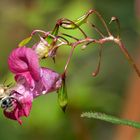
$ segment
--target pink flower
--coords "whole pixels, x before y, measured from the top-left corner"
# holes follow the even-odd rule
[[[49,93],[55,91],[59,88],[61,87],[62,80],[59,74],[54,71],[50,69],[45,68],[41,68],[41,77],[39,81],[40,82],[37,82],[35,87],[33,91],[33,97],[36,98],[36,97],[41,95],[44,94]]]
[[[40,77],[40,70],[39,63],[37,55],[31,48],[26,48],[25,46],[23,47],[17,48],[13,50],[8,59],[8,62],[10,70],[15,74],[16,74],[16,78],[20,75],[25,76],[27,80],[29,85],[34,86],[32,80],[38,81]]]
[[[25,88],[26,87],[20,84],[17,84],[13,89],[11,96],[12,100],[13,98],[12,102],[12,106],[4,109],[4,115],[9,118],[15,120],[17,120],[21,125],[22,123],[22,122],[20,118],[20,117],[24,116],[28,117],[30,113],[31,108],[32,106],[33,96],[31,92]]]
[[[15,74],[15,79],[17,83],[17,84],[13,89],[11,96],[14,100],[13,99],[12,109],[10,108],[5,109],[4,112],[5,116],[11,119],[17,120],[21,125],[21,122],[20,117],[25,116],[27,117],[30,113],[31,108],[33,99],[43,94],[45,94],[56,90],[61,87],[62,80],[60,75],[52,70],[45,68],[41,68],[39,65],[38,56],[37,56],[35,51],[34,51],[30,48],[26,48],[25,46],[13,50],[9,57],[8,62],[10,70]]]

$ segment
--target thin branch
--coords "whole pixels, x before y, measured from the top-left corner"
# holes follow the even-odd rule
[[[64,73],[66,76],[67,69],[71,59],[74,51],[75,47],[73,46],[68,58],[64,69]]]
[[[118,34],[117,38],[120,38],[120,23],[118,18],[114,16],[111,18],[109,25],[110,24],[114,21],[116,23],[117,27]]]
[[[106,30],[109,36],[111,36],[111,34],[107,25],[105,21],[101,15],[95,10],[91,10],[93,14],[94,12],[98,17],[102,23]]]
[[[102,52],[103,46],[101,44],[100,48],[101,47],[99,51],[99,59],[96,70],[92,73],[92,76],[95,76],[93,77],[97,76],[100,70],[101,62]]]
[[[122,41],[118,40],[114,40],[115,42],[116,43],[117,43],[123,53],[129,62],[133,67],[140,78],[140,71],[136,64],[135,63],[133,59],[126,48],[125,47]]]
[[[87,24],[94,28],[95,29],[98,34],[99,32],[99,34],[103,39],[105,37],[100,29],[92,23],[88,21],[87,20]]]

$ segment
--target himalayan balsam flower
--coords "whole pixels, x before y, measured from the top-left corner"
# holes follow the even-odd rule
[[[32,103],[33,99],[43,94],[46,94],[50,92],[55,91],[59,88],[61,87],[62,79],[61,81],[61,76],[57,73],[50,69],[44,68],[39,66],[39,63],[38,56],[35,51],[30,48],[28,48],[24,46],[24,47],[17,48],[13,50],[9,57],[8,62],[10,70],[15,74],[16,85],[13,88],[11,96],[11,97],[16,100],[13,100],[13,104],[11,108],[4,109],[4,113],[6,117],[16,120],[21,124],[22,122],[20,118],[20,117],[25,116],[29,116],[32,105]]]

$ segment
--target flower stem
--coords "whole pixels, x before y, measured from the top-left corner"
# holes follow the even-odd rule
[[[82,113],[81,116],[81,117],[92,118],[101,120],[115,124],[121,125],[125,125],[136,128],[140,128],[140,123],[138,122],[133,121],[124,119],[122,119],[109,115],[103,113],[95,112],[84,112],[86,113]]]
[[[125,47],[122,41],[120,40],[115,40],[114,39],[115,43],[117,43],[123,53],[129,62],[131,65],[132,63],[132,65],[139,77],[140,77],[140,71],[135,63],[133,59],[126,48]]]
[[[73,46],[68,58],[64,69],[64,73],[66,76],[68,66],[72,57],[75,47]]]
[[[108,36],[110,37],[106,37],[98,40],[94,40],[95,43],[99,44],[103,44],[107,42],[111,42],[112,41],[118,45],[122,52],[125,56],[128,61],[133,67],[139,77],[140,77],[140,71],[137,65],[136,65],[134,60],[131,56],[123,43],[119,38],[115,38],[114,36]]]
[[[101,15],[100,16],[100,12],[99,14],[96,10],[91,10],[93,14],[94,12],[98,17],[102,23],[106,30],[109,36],[111,36],[111,34],[107,25],[105,21]]]

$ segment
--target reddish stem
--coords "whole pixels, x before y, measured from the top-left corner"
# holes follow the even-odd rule
[[[115,43],[117,43],[123,53],[126,57],[127,59],[133,67],[140,78],[140,72],[138,68],[133,59],[126,48],[125,47],[122,41],[117,39],[113,41],[115,41]]]
[[[68,58],[64,69],[64,74],[65,76],[67,71],[68,65],[72,57],[75,47],[73,46]]]
[[[111,42],[112,41],[116,43],[119,47],[125,56],[126,58],[133,67],[136,72],[140,78],[140,71],[135,63],[133,59],[126,48],[122,41],[118,38],[114,38],[113,36],[111,36],[98,40],[93,41],[96,43],[103,44],[107,42]]]

